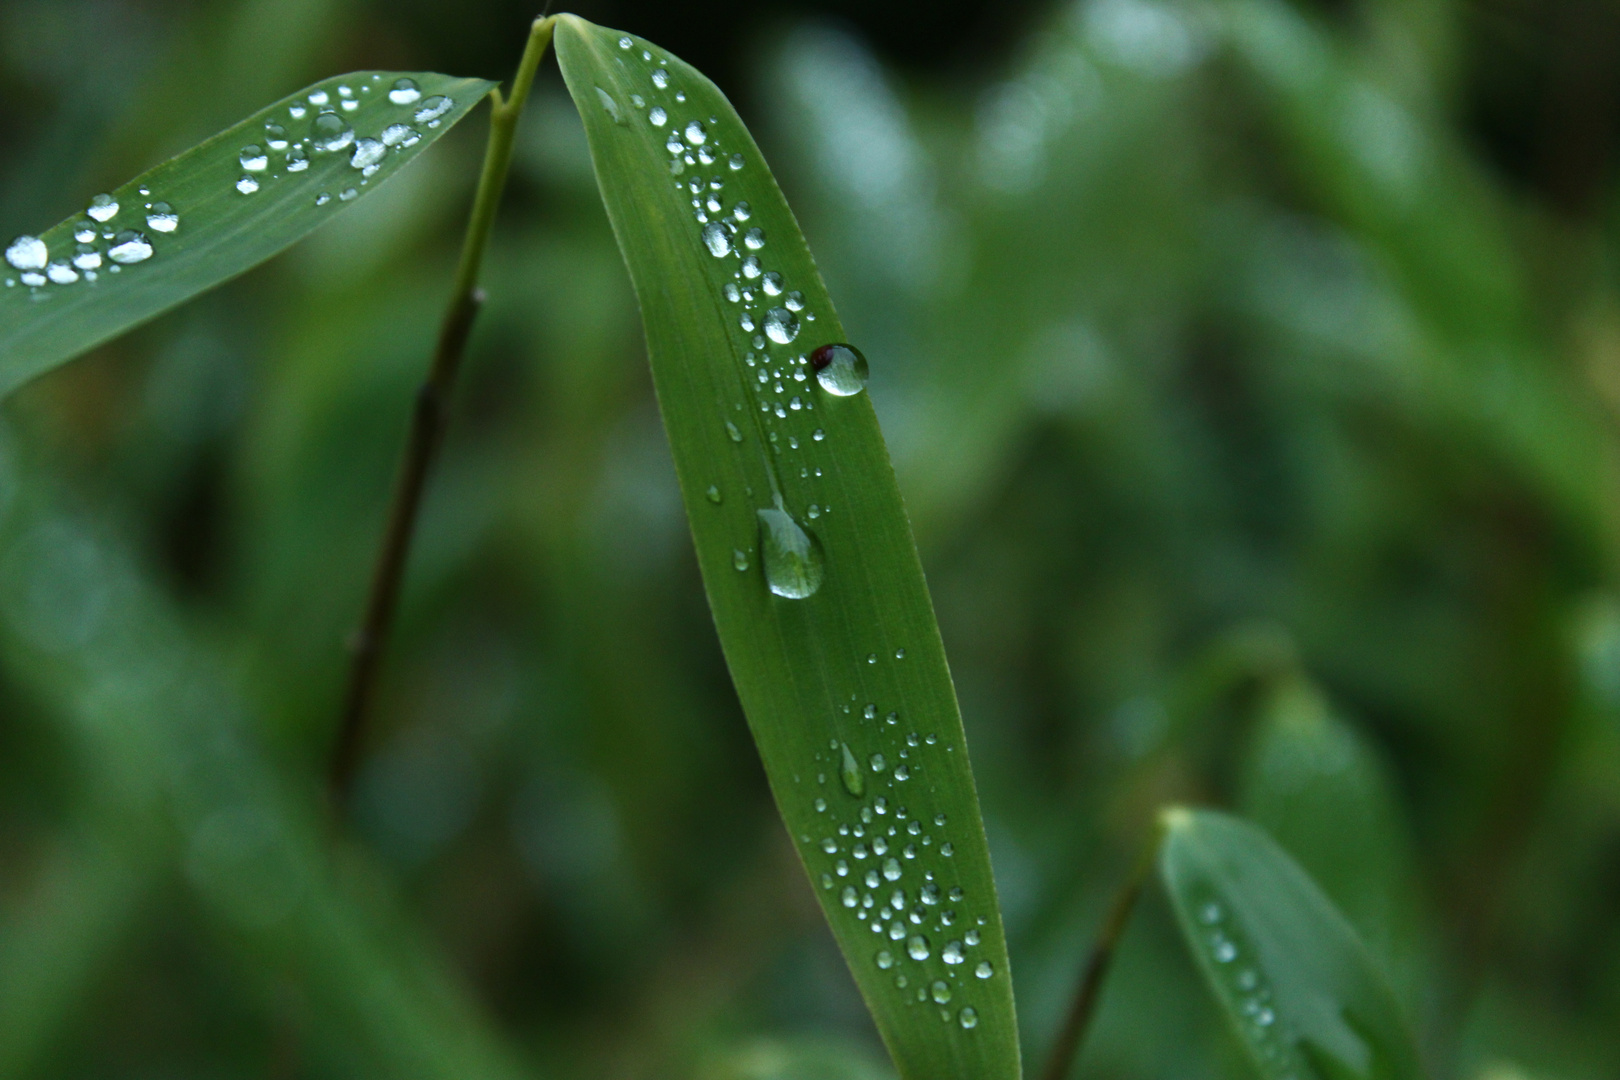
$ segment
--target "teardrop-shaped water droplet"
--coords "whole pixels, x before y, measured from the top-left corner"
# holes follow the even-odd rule
[[[869,371],[867,362],[863,355],[851,345],[839,343],[820,346],[810,354],[809,360],[823,389],[836,396],[847,397],[860,393],[866,387]]]
[[[317,151],[335,152],[346,148],[352,144],[355,136],[354,129],[335,112],[322,112],[315,117],[311,124],[311,143]]]
[[[127,265],[143,262],[151,257],[154,253],[152,245],[142,233],[132,230],[124,230],[117,234],[108,252],[108,257],[115,263]]]
[[[454,107],[454,102],[451,98],[441,95],[435,95],[424,100],[413,115],[414,121],[420,123],[428,123],[436,121]]]
[[[409,78],[400,78],[395,82],[393,87],[388,94],[389,100],[396,105],[411,105],[420,99],[421,93],[415,81]]]
[[[117,214],[119,210],[119,203],[108,194],[100,194],[93,197],[86,212],[91,218],[98,222],[105,223]]]
[[[179,218],[169,203],[160,201],[153,204],[146,217],[147,226],[154,231],[162,233],[172,233],[178,228]]]
[[[799,319],[784,308],[771,308],[766,314],[764,322],[765,335],[778,344],[789,344],[796,338],[800,328]]]
[[[724,228],[718,223],[711,222],[702,229],[702,240],[712,255],[718,258],[728,256],[732,250],[729,237]]]
[[[859,798],[863,797],[865,789],[865,781],[857,760],[847,744],[840,743],[842,754],[840,774],[843,785],[848,793],[854,797]]]
[[[50,260],[47,245],[41,240],[35,237],[25,235],[15,238],[5,251],[5,261],[15,269],[32,271],[44,268]]]
[[[824,574],[823,558],[819,542],[802,528],[779,504],[772,508],[758,510],[762,558],[767,584],[773,594],[788,599],[802,599],[813,595],[820,587]]]

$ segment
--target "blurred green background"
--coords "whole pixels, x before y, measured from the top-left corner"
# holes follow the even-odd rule
[[[578,12],[659,42],[716,77],[751,124],[795,207],[871,379],[922,552],[965,713],[1004,907],[1028,1063],[1038,1065],[1066,1006],[1086,944],[1158,805],[1175,800],[1238,808],[1271,829],[1339,901],[1399,986],[1434,1077],[1491,1080],[1620,1077],[1620,523],[1617,136],[1620,132],[1620,8],[1603,0],[1025,0],[1012,4],[601,0]],[[276,262],[26,388],[0,413],[0,1077],[870,1078],[891,1072],[774,812],[711,629],[644,360],[638,314],[597,196],[578,121],[549,66],[525,120],[451,434],[425,512],[350,828],[335,837],[320,798],[345,656],[476,175],[484,121],[476,116],[397,181]],[[365,67],[507,77],[534,11],[507,2],[314,0],[0,0],[0,233],[39,232],[103,190],[316,77]],[[1150,891],[1130,931],[1076,1076],[1242,1078],[1247,1068],[1182,952],[1163,898]]]

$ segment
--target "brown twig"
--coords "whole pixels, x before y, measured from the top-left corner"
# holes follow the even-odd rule
[[[417,395],[407,445],[374,571],[363,620],[350,642],[351,658],[341,717],[329,769],[329,789],[335,806],[346,802],[357,770],[378,673],[397,608],[400,590],[426,484],[447,428],[449,403],[473,323],[485,297],[476,280],[510,166],[516,127],[540,61],[551,41],[554,17],[535,20],[509,96],[504,102],[498,89],[491,92],[492,105],[489,140],[452,292],[427,377]]]
[[[1099,1000],[1103,983],[1110,968],[1115,951],[1154,864],[1162,835],[1162,828],[1156,826],[1114,899],[1085,962],[1075,995],[1042,1075],[1042,1080],[1065,1080],[1073,1066]]]

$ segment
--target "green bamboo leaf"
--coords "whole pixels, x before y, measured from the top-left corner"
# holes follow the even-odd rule
[[[1414,876],[1407,828],[1387,769],[1375,750],[1353,727],[1336,717],[1321,692],[1301,676],[1282,678],[1267,693],[1260,724],[1245,765],[1241,804],[1245,816],[1267,831],[1306,871],[1345,916],[1385,970],[1403,986],[1412,980],[1407,970],[1415,965],[1416,918],[1410,884]]]
[[[0,298],[0,397],[28,380],[274,256],[383,183],[464,117],[494,84],[432,73],[356,72],[315,83],[106,194],[87,200],[86,209],[39,235],[9,241]]]
[[[1422,1074],[1415,1048],[1392,990],[1348,922],[1304,871],[1266,833],[1241,820],[1221,813],[1177,808],[1166,812],[1160,868],[1181,929],[1207,981],[1260,1074],[1268,1080],[1417,1080]]]
[[[584,121],[604,201],[641,304],[653,374],[715,623],[775,797],[841,947],[903,1077],[996,1079],[1019,1075],[1015,1019],[999,908],[954,690],[892,468],[864,385],[865,363],[855,352],[820,351],[845,335],[795,220],[759,150],[725,97],[702,74],[650,43],[564,15],[554,37],[559,63]]]

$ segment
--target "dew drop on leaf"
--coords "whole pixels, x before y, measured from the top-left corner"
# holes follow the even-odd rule
[[[835,396],[846,397],[858,394],[865,388],[869,373],[867,361],[861,353],[852,346],[840,342],[819,347],[810,354],[809,361],[822,388]]]
[[[5,257],[8,264],[19,270],[37,270],[45,267],[49,258],[47,247],[43,241],[35,237],[23,235],[13,240],[6,250]]]
[[[421,94],[417,84],[412,79],[406,78],[398,79],[388,94],[389,100],[396,105],[411,105],[420,99]]]
[[[414,120],[419,123],[436,121],[455,106],[453,100],[447,96],[435,95],[424,100],[419,108],[414,114]]]
[[[243,175],[237,182],[235,186],[238,191],[244,195],[256,193],[259,189],[259,182],[251,176],[247,175]]]
[[[819,543],[798,524],[779,504],[775,507],[757,511],[760,533],[762,559],[767,585],[773,594],[788,599],[803,599],[813,595],[820,587],[824,574],[823,559]]]
[[[376,165],[386,156],[387,148],[380,140],[368,138],[361,138],[356,143],[350,162],[352,168],[364,170]]]
[[[978,1023],[978,1015],[975,1009],[970,1006],[966,1006],[960,1011],[959,1018],[959,1022],[961,1027],[966,1030],[970,1030],[976,1027]]]
[[[317,150],[333,152],[347,148],[354,140],[354,129],[337,114],[332,112],[322,112],[316,116],[311,125],[311,140]]]
[[[596,85],[595,90],[604,111],[613,123],[620,126],[626,126],[627,122],[617,101],[605,90]],[[421,115],[416,118],[421,121]]]
[[[154,249],[144,234],[133,230],[124,230],[117,234],[108,253],[109,258],[115,263],[127,265],[143,262],[153,255]]]
[[[765,247],[765,234],[761,228],[756,227],[748,230],[744,236],[744,244],[750,251],[757,251]]]
[[[119,203],[108,194],[99,194],[92,198],[86,213],[97,222],[104,223],[108,221],[119,212]]]
[[[79,274],[67,261],[57,261],[49,264],[46,273],[49,280],[53,283],[63,285],[75,283],[79,280]]]
[[[764,325],[766,336],[778,344],[789,344],[797,337],[800,327],[798,318],[784,308],[778,307],[769,310],[765,316]]]
[[[650,123],[656,127],[663,127],[667,121],[667,112],[660,106],[655,106],[649,111],[648,118]]]
[[[707,132],[701,121],[693,120],[686,125],[683,133],[687,142],[694,147],[704,144],[707,139]]]
[[[841,780],[847,792],[854,797],[859,798],[863,797],[865,789],[865,781],[857,760],[847,744],[840,743],[842,754],[840,773]]]
[[[172,233],[178,228],[179,218],[170,204],[161,201],[153,204],[146,218],[147,226],[154,231],[162,233]]]
[[[715,258],[721,258],[730,254],[732,250],[729,236],[720,224],[711,222],[702,229],[702,240],[709,251]]]

